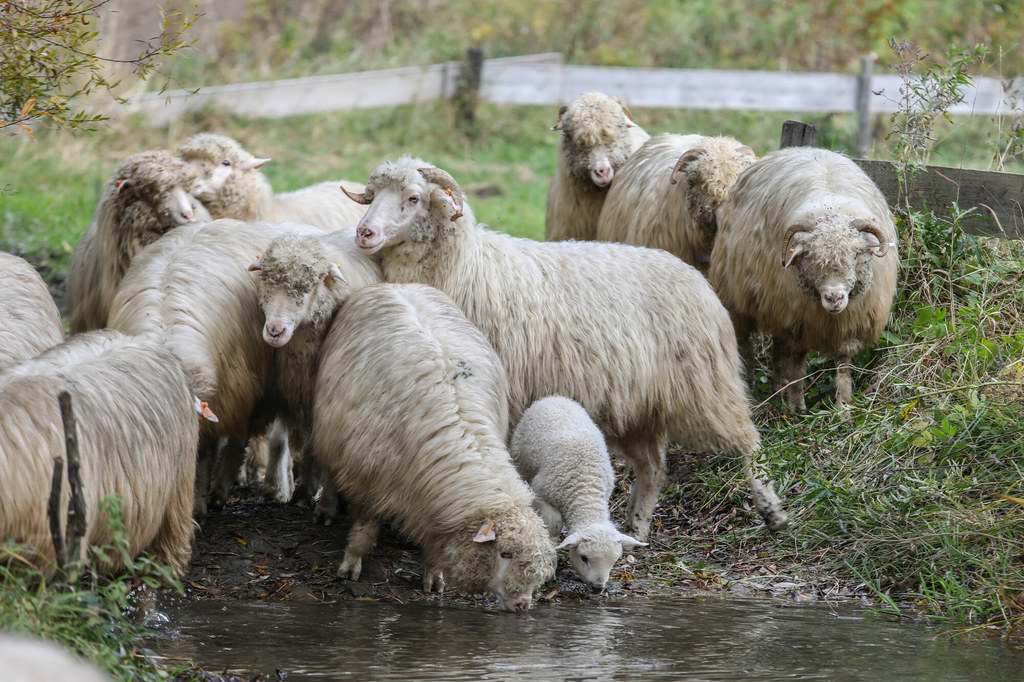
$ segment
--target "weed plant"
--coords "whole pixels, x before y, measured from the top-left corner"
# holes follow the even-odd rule
[[[154,634],[144,623],[144,612],[138,605],[149,589],[169,586],[180,592],[183,586],[171,576],[170,568],[145,555],[134,557],[129,553],[130,544],[124,528],[120,499],[113,494],[103,500],[101,507],[112,533],[111,545],[90,548],[91,556],[81,562],[76,562],[62,570],[44,560],[28,548],[11,543],[0,545],[0,623],[5,631],[31,635],[56,642],[97,665],[115,679],[129,681],[166,680],[172,672],[158,665],[143,645]],[[95,567],[108,556],[119,556],[125,567],[122,574],[112,577],[100,574]]]

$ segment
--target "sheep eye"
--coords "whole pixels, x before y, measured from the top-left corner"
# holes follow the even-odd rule
[[[220,162],[222,166],[231,166],[232,164],[230,160],[229,159],[225,159]]]
[[[581,561],[585,564],[589,564],[589,559],[588,557],[584,555],[580,555],[580,557]]]
[[[509,551],[501,551],[500,554],[501,558],[508,560],[511,560],[513,557],[513,553]]]
[[[409,197],[408,201],[410,202],[408,203],[414,204],[418,203],[419,199],[419,197],[415,195]]]

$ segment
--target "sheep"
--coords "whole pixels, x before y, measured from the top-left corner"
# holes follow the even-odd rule
[[[558,123],[551,129],[560,131],[557,145],[556,166],[547,194],[545,236],[547,242],[572,239],[590,240],[594,238],[597,222],[610,185],[622,163],[648,139],[649,135],[633,121],[621,98],[609,96],[599,92],[588,92],[579,95],[560,109]]]
[[[63,330],[59,312],[46,284],[35,269],[25,259],[0,251],[0,368],[19,360],[33,356],[63,341]]]
[[[614,486],[614,474],[603,435],[583,408],[573,400],[560,396],[549,396],[534,402],[524,413],[511,434],[509,451],[517,470],[529,483],[535,495],[534,505],[555,541],[559,537],[564,520],[568,535],[555,549],[569,548],[570,563],[579,575],[596,591],[603,590],[609,578],[610,571],[625,549],[647,545],[620,532],[610,520],[609,502]]]
[[[0,537],[32,548],[51,563],[56,559],[47,513],[54,457],[65,455],[65,441],[58,396],[64,390],[70,394],[77,424],[81,479],[87,515],[80,558],[85,558],[88,547],[109,544],[113,538],[100,502],[114,492],[123,499],[122,514],[131,557],[147,551],[171,568],[175,576],[182,575],[191,556],[193,485],[199,429],[195,401],[182,366],[167,349],[154,342],[107,329],[73,335],[59,345],[0,371]],[[117,552],[97,557],[100,570],[111,573],[124,567]],[[61,499],[61,518],[66,517],[71,488],[64,486]]]
[[[705,277],[717,228],[716,211],[741,172],[757,159],[751,148],[728,136],[683,135],[664,133],[652,137],[623,164],[609,190],[597,223],[595,239],[665,249],[697,268]]]
[[[445,295],[425,285],[374,284],[355,291],[340,308],[324,343],[315,388],[312,441],[315,456],[328,465],[340,490],[356,511],[338,576],[359,579],[362,557],[373,548],[383,520],[395,520],[406,534],[425,548],[424,590],[443,590],[446,578],[465,591],[493,591],[508,612],[529,609],[534,589],[555,575],[555,550],[542,521],[531,506],[531,490],[515,471],[505,446],[508,422],[508,381],[502,366],[484,337]]]
[[[288,234],[275,238],[260,257],[248,267],[256,276],[258,300],[265,318],[262,337],[274,349],[277,381],[280,387],[292,452],[301,452],[311,423],[313,385],[321,347],[337,308],[350,292],[364,285],[382,281],[379,265],[355,246],[353,226],[321,235]],[[329,525],[334,517],[334,500],[329,486],[325,486],[314,514],[314,520],[322,520]],[[322,478],[310,457],[305,457],[303,478],[306,496],[312,499]]]
[[[0,659],[4,665],[4,678],[6,682],[55,682],[73,680],[77,682],[110,682],[111,678],[89,661],[76,655],[73,651],[54,641],[25,633],[7,630],[0,632]]]
[[[365,211],[362,207],[347,200],[339,190],[339,185],[350,191],[361,191],[363,186],[346,181],[321,182],[292,192],[275,194],[269,182],[259,169],[271,159],[258,158],[243,149],[237,141],[229,137],[213,133],[199,133],[191,137],[178,148],[179,157],[194,169],[197,178],[191,189],[193,195],[203,202],[214,218],[233,218],[241,220],[261,220],[271,222],[299,222],[315,226],[328,231],[354,226]]]
[[[845,407],[852,399],[851,359],[867,344],[876,342],[886,325],[895,295],[898,263],[896,230],[885,198],[865,173],[851,160],[837,152],[803,147],[771,151],[741,175],[719,212],[719,228],[708,277],[731,316],[748,369],[752,363],[751,333],[758,330],[773,337],[773,386],[780,391],[790,412],[806,411],[803,386],[806,355],[809,349],[832,354],[837,360],[836,403]]]
[[[176,226],[210,219],[209,212],[188,192],[195,179],[190,167],[166,151],[157,149],[131,155],[118,166],[96,208],[88,229],[76,247],[67,278],[67,300],[70,331],[74,333],[105,327],[110,301],[130,262],[140,250]]]
[[[110,326],[130,334],[150,335],[167,344],[185,366],[193,391],[207,401],[220,420],[204,427],[200,466],[197,473],[196,512],[201,517],[206,513],[212,450],[222,437],[227,439],[211,500],[216,504],[225,499],[243,458],[244,447],[251,433],[263,433],[275,406],[270,391],[273,379],[273,350],[259,338],[264,321],[257,297],[256,284],[247,268],[256,255],[265,250],[274,237],[291,231],[315,229],[303,226],[222,219],[206,223],[179,227],[143,251],[131,265],[111,305]]]
[[[625,527],[628,534],[644,542],[665,474],[668,437],[686,446],[741,455],[756,507],[771,530],[785,527],[786,517],[770,483],[764,483],[754,470],[761,438],[752,421],[733,330],[727,313],[703,276],[692,267],[664,251],[604,242],[536,242],[486,230],[460,214],[458,185],[448,173],[404,157],[395,162],[384,162],[371,175],[361,200],[370,206],[357,228],[357,245],[380,259],[385,282],[426,282],[449,295],[493,344],[511,379],[511,416],[514,422],[531,401],[555,393],[579,401],[637,471]]]

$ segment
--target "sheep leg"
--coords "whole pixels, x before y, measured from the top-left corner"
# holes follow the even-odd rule
[[[563,520],[561,514],[558,509],[545,500],[535,495],[532,502],[532,506],[541,518],[549,532],[551,539],[556,542],[560,536],[563,526]]]
[[[788,516],[782,508],[781,500],[777,495],[770,480],[763,476],[762,466],[762,459],[758,453],[759,447],[753,450],[745,452],[743,457],[744,471],[756,510],[763,519],[767,527],[773,531],[783,530],[788,524]]]
[[[738,349],[743,365],[745,378],[748,382],[752,382],[754,374],[755,360],[751,335],[753,328],[752,322],[749,318],[743,317],[732,316],[732,320],[736,336]]]
[[[211,475],[216,459],[216,455],[219,445],[219,439],[205,435],[200,441],[197,453],[196,474],[194,489],[193,517],[200,522],[206,519],[208,512],[208,498],[210,486]]]
[[[842,354],[837,357],[837,367],[835,383],[836,395],[836,402],[837,406],[845,408],[849,406],[852,401],[853,388],[852,375],[852,356],[848,354]]]
[[[648,539],[653,512],[666,477],[666,459],[664,439],[645,435],[624,439],[622,448],[625,456],[632,464],[635,474],[635,478],[629,502],[625,526],[627,534],[643,542]]]
[[[443,574],[443,562],[441,558],[441,554],[434,541],[427,543],[424,547],[424,559],[423,590],[427,592],[436,592],[440,593],[444,591],[446,587],[446,583]]]
[[[349,533],[343,559],[337,571],[338,577],[358,580],[361,573],[363,557],[375,547],[381,528],[381,523],[378,519],[367,517],[360,513],[356,515],[356,520]]]
[[[222,507],[229,497],[233,485],[237,475],[244,461],[246,443],[236,438],[227,438],[220,449],[215,466],[211,488],[208,500],[209,505],[216,508]]]
[[[791,342],[776,337],[773,342],[773,391],[781,393],[788,411],[792,413],[801,413],[806,412],[806,406],[804,394],[804,382],[806,351],[797,348]]]
[[[281,503],[285,503],[290,500],[294,484],[292,470],[290,442],[292,429],[288,429],[279,421],[275,421],[271,426],[266,438],[268,450],[266,472],[262,488],[263,494]]]

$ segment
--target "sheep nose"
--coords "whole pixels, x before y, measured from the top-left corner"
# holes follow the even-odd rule
[[[607,184],[611,181],[612,175],[612,168],[609,166],[600,166],[594,169],[594,176],[597,183],[602,185]]]
[[[267,325],[265,329],[268,336],[275,339],[281,336],[284,331],[283,327],[279,327],[275,326]]]
[[[190,210],[185,210],[180,212],[180,216],[186,223],[193,222],[195,218],[194,217],[194,212]]]
[[[827,292],[822,294],[823,303],[829,312],[837,313],[842,311],[846,306],[847,297],[845,292],[840,291],[838,292]]]

